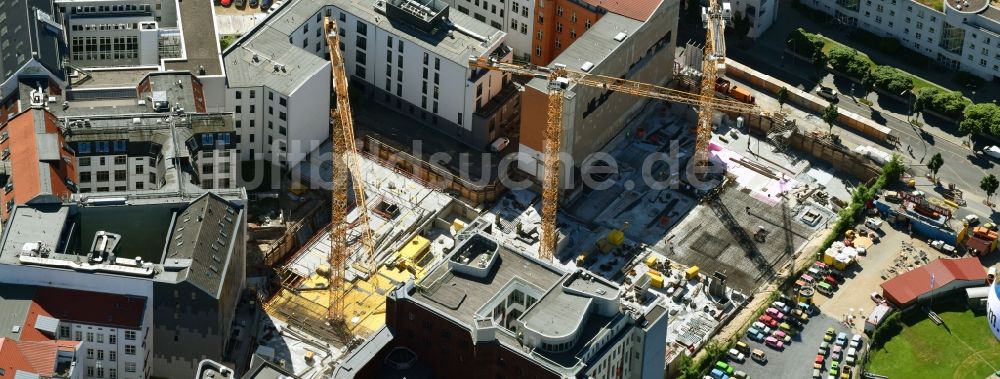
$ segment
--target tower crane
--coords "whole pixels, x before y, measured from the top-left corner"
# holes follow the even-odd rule
[[[772,114],[764,111],[756,105],[732,100],[716,98],[714,86],[718,65],[724,65],[724,47],[721,55],[713,49],[713,40],[721,41],[724,24],[723,14],[717,0],[710,0],[710,7],[707,13],[708,31],[704,63],[705,70],[700,95],[655,85],[567,69],[565,65],[555,64],[553,68],[524,64],[506,63],[484,57],[470,57],[470,67],[548,80],[548,101],[547,124],[543,134],[543,164],[540,247],[539,259],[550,260],[554,257],[556,242],[556,214],[559,198],[559,154],[563,131],[563,106],[565,89],[572,84],[581,85],[650,98],[686,104],[699,107],[695,158],[695,164],[702,166],[707,164],[708,147],[712,134],[712,114],[715,110],[772,117],[780,125],[784,121],[780,113]]]
[[[347,221],[349,177],[353,184],[354,197],[360,216],[361,240],[366,263],[374,258],[374,240],[369,223],[359,156],[355,143],[353,118],[347,89],[348,85],[344,64],[339,47],[339,39],[336,22],[327,17],[324,21],[324,30],[329,51],[332,81],[335,88],[336,108],[331,107],[332,170],[331,179],[332,183],[331,222],[330,238],[331,246],[328,262],[331,268],[331,276],[328,288],[330,301],[327,318],[331,323],[343,325],[346,321],[344,295],[344,284],[347,260],[350,255],[348,237],[350,226]]]

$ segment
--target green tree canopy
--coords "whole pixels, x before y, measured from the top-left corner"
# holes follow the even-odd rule
[[[871,70],[870,63],[866,60],[855,50],[840,46],[831,48],[827,55],[829,63],[837,70],[842,72],[850,76],[863,80],[867,78]]]
[[[980,185],[980,188],[983,189],[987,196],[987,202],[990,198],[995,193],[1000,186],[1000,182],[994,174],[989,174],[982,178]]]
[[[996,135],[1000,135],[1000,108],[995,104],[987,103],[975,104],[967,106],[964,111],[964,118],[961,122],[959,128],[962,133],[990,133]]]
[[[945,116],[957,119],[961,117],[965,109],[971,102],[963,96],[961,92],[955,91],[944,91],[940,89],[932,87],[920,89],[915,105],[915,109],[919,111],[925,109],[933,111]]]
[[[835,104],[831,104],[823,110],[821,117],[829,126],[831,133],[832,131],[833,124],[836,119],[838,115],[838,108]]]
[[[874,86],[888,91],[894,94],[900,94],[913,88],[913,80],[909,75],[893,67],[879,65],[871,73],[869,79]]]
[[[942,157],[940,153],[937,153],[931,157],[926,166],[931,170],[935,177],[937,176],[939,169],[943,166],[944,162]]]

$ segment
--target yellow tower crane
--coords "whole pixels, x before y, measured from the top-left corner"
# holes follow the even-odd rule
[[[718,64],[724,64],[724,51],[721,55],[713,49],[714,44],[706,42],[704,65],[705,69],[700,95],[651,84],[571,70],[560,64],[555,64],[553,68],[524,64],[505,63],[484,57],[470,57],[470,67],[544,79],[548,80],[548,100],[547,125],[544,131],[541,228],[539,258],[550,261],[554,256],[556,244],[556,214],[559,198],[559,155],[563,129],[563,109],[564,91],[570,84],[576,84],[656,99],[698,106],[700,112],[698,117],[695,160],[696,165],[706,166],[708,149],[712,134],[712,114],[715,110],[728,112],[771,117],[778,124],[783,124],[783,118],[780,113],[773,114],[765,112],[756,105],[732,100],[716,98],[714,86]],[[722,41],[722,13],[716,0],[711,0],[708,15],[708,41]]]
[[[360,240],[363,246],[364,262],[370,264],[374,257],[374,240],[369,223],[359,156],[355,143],[353,119],[349,102],[347,77],[339,47],[339,39],[336,22],[327,17],[324,21],[324,26],[331,64],[331,74],[336,96],[336,107],[331,107],[332,168],[331,180],[332,184],[331,221],[330,239],[331,249],[328,259],[331,269],[329,289],[330,303],[328,311],[328,320],[335,325],[346,325],[345,298],[346,290],[344,286],[347,260],[350,255],[348,243],[348,233],[351,226],[347,223],[349,180],[353,181],[353,188],[356,205],[359,211],[361,234]]]

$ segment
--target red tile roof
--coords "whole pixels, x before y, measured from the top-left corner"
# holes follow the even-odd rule
[[[49,338],[34,329],[34,324],[39,314],[62,320],[79,323],[110,326],[137,329],[141,326],[145,310],[146,298],[138,297],[46,287],[38,287],[35,292],[34,303],[29,310],[29,314],[26,320],[26,324],[22,329],[26,336]]]
[[[931,291],[931,278],[933,273],[934,281],[934,288],[941,288],[956,280],[969,281],[981,281],[985,283],[986,271],[978,258],[973,257],[958,259],[938,259],[887,281],[881,285],[885,297],[899,306],[904,306],[911,303],[921,296]]]
[[[18,115],[0,129],[8,134],[8,138],[0,144],[0,151],[10,148],[11,177],[14,182],[13,190],[8,193],[0,189],[0,213],[5,220],[9,217],[5,204],[12,199],[18,204],[23,204],[42,194],[49,194],[66,198],[72,193],[66,182],[67,178],[76,182],[75,164],[71,164],[62,159],[48,162],[39,160],[39,134],[56,134],[59,146],[64,146],[65,140],[57,126],[57,118],[45,110],[31,109]],[[60,156],[69,157],[70,162],[76,162],[68,151],[60,148]],[[43,118],[43,130],[36,130],[35,118]],[[48,176],[48,180],[41,180],[44,171]]]
[[[644,22],[648,20],[657,7],[661,4],[662,0],[584,0],[586,3],[607,9],[610,12]]]
[[[47,341],[17,341],[0,337],[0,368],[4,369],[0,377],[4,379],[13,378],[18,370],[43,376],[54,376],[59,350],[75,350],[80,342],[72,341],[65,342]]]

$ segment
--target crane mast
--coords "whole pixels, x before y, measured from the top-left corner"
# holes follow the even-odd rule
[[[556,245],[556,214],[559,198],[560,145],[562,140],[564,90],[570,83],[639,96],[685,104],[699,107],[695,159],[695,165],[703,166],[707,164],[708,147],[712,134],[712,115],[715,110],[771,117],[779,124],[783,123],[781,113],[771,114],[760,109],[757,105],[715,97],[714,83],[720,64],[724,69],[723,13],[717,0],[710,0],[710,6],[706,16],[708,31],[703,68],[704,74],[700,93],[696,94],[646,83],[631,81],[620,78],[587,73],[568,69],[563,65],[556,64],[554,68],[524,64],[506,63],[484,57],[470,57],[469,67],[493,70],[510,74],[544,79],[548,81],[548,100],[547,125],[544,133],[541,228],[539,259],[550,260],[554,257]]]
[[[339,47],[339,39],[336,22],[327,17],[324,21],[324,30],[329,51],[332,81],[335,89],[336,107],[331,109],[332,168],[331,179],[331,226],[330,235],[331,249],[328,259],[331,270],[331,275],[329,287],[330,305],[328,309],[328,319],[331,323],[344,325],[346,320],[345,310],[344,287],[347,260],[350,255],[348,236],[351,227],[347,221],[349,204],[348,197],[349,177],[353,182],[353,188],[356,205],[359,211],[361,234],[360,238],[363,248],[365,263],[370,264],[374,257],[374,239],[370,228],[358,153],[356,148],[353,129],[354,125],[349,101],[347,77]]]

